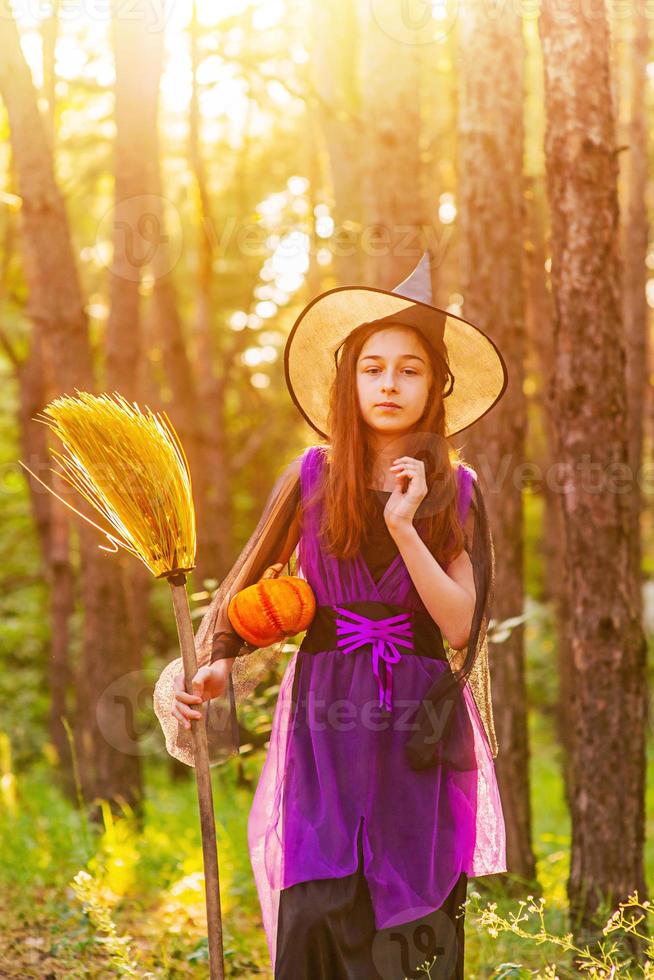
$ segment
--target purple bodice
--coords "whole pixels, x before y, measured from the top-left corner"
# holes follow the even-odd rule
[[[326,555],[320,546],[317,533],[321,514],[318,505],[310,508],[303,507],[303,532],[299,541],[298,557],[303,576],[310,582],[318,604],[336,604],[364,599],[393,603],[414,610],[425,609],[399,552],[376,583],[362,554],[345,560]],[[307,500],[321,476],[325,452],[317,445],[306,451],[301,471],[301,490],[303,502]],[[462,466],[459,472],[459,516],[463,521],[470,502],[472,490],[472,471]],[[415,526],[423,540],[426,523],[420,519],[420,507],[416,516]]]
[[[439,633],[415,588],[397,548],[381,577],[374,578],[364,555],[361,551],[353,558],[344,560],[331,557],[320,548],[317,534],[321,512],[319,506],[303,507],[303,531],[299,546],[299,563],[303,574],[311,584],[319,607],[330,605],[336,614],[336,647],[346,654],[366,648],[370,655],[372,670],[378,686],[380,707],[392,712],[392,686],[393,668],[408,651],[415,652],[413,613],[418,613],[430,619],[434,632]],[[318,446],[306,455],[301,472],[302,500],[308,500],[322,474],[324,455]],[[459,517],[463,520],[470,500],[472,472],[465,468],[460,469]],[[380,604],[374,616],[346,608],[343,604],[364,601]],[[439,659],[443,660],[442,638],[438,634],[437,641]],[[417,519],[416,526],[422,538],[425,522]],[[391,492],[370,490],[386,500]],[[378,529],[377,536],[383,535],[383,529]]]

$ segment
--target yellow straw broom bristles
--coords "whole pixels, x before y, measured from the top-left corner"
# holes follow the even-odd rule
[[[196,530],[190,470],[183,448],[165,412],[142,411],[136,403],[130,404],[120,393],[96,395],[77,391],[77,397],[63,396],[52,401],[37,420],[46,423],[63,443],[66,455],[52,449],[64,469],[60,476],[76,489],[107,521],[114,533],[99,526],[57,494],[60,500],[103,533],[114,546],[114,551],[120,546],[140,559],[156,577],[189,571],[195,566]],[[44,482],[20,462],[40,483]]]

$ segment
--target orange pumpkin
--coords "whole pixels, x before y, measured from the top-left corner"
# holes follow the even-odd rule
[[[243,589],[233,596],[228,605],[228,617],[233,627],[242,638],[256,647],[268,646],[305,629],[313,619],[316,605],[315,596],[310,586],[304,579],[294,576],[277,577],[283,566],[278,563],[268,567],[256,583]]]

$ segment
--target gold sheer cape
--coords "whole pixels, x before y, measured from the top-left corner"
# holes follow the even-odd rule
[[[227,615],[228,602],[235,593],[257,581],[269,565],[279,562],[283,565],[280,574],[303,574],[295,568],[297,546],[301,531],[300,469],[304,451],[288,464],[276,479],[257,525],[213,597],[200,623],[195,638],[198,667],[219,659],[235,657],[227,690],[224,695],[202,704],[211,766],[221,763],[239,752],[238,708],[251,694],[281,655],[288,640],[283,640],[269,647],[255,648],[241,638],[232,627]],[[486,637],[494,576],[493,548],[481,492],[475,478],[471,504],[465,524],[466,548],[472,560],[477,596],[467,651],[448,650],[453,679],[461,685],[467,678],[487,735],[493,757],[497,756],[498,749],[493,720],[491,688]],[[189,766],[195,765],[192,732],[184,728],[171,713],[174,699],[174,676],[183,670],[181,656],[164,666],[155,684],[152,701],[155,713],[164,733],[166,749],[170,755]],[[432,722],[418,710],[418,728],[410,740],[410,750],[418,768],[429,764],[429,753],[421,726]]]

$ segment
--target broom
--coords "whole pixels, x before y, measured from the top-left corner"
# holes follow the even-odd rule
[[[77,390],[77,397],[62,396],[49,403],[35,420],[46,423],[63,443],[66,454],[51,450],[63,467],[62,478],[72,485],[113,528],[113,533],[100,526],[53,491],[19,460],[26,470],[71,509],[104,534],[113,547],[98,546],[103,550],[116,552],[120,546],[142,561],[156,578],[167,578],[170,587],[184,669],[186,691],[192,693],[192,679],[197,670],[195,644],[186,588],[186,575],[195,567],[196,529],[190,470],[184,450],[165,412],[142,411],[118,393],[97,396]],[[201,719],[191,719],[202,839],[211,980],[224,980],[222,927],[216,835],[206,731]]]

